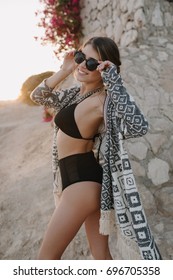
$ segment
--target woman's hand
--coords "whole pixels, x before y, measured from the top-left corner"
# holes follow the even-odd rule
[[[77,66],[74,60],[74,51],[70,51],[70,52],[65,53],[62,66],[61,67],[59,71],[55,73],[50,77],[46,79],[46,85],[49,87],[53,89],[54,88],[70,75],[75,69]]]
[[[77,65],[74,60],[74,52],[76,51],[70,51],[65,53],[63,63],[61,67],[61,70],[67,72],[69,74],[73,72],[77,66]]]
[[[107,60],[108,61],[98,61],[99,65],[98,65],[97,69],[100,73],[107,68],[111,67],[113,64],[113,63]]]

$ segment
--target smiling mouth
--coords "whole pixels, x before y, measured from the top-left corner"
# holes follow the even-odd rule
[[[88,75],[88,73],[79,69],[78,68],[78,73],[82,75]]]

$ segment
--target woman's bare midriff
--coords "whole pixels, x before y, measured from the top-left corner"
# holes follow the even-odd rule
[[[93,140],[87,140],[74,138],[69,136],[60,130],[59,129],[57,136],[57,141],[58,153],[59,159],[61,159],[70,155],[81,153],[85,153],[91,151],[93,147],[94,143]]]

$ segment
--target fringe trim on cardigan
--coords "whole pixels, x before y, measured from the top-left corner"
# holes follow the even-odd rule
[[[141,256],[139,249],[139,248],[136,242],[131,239],[128,239],[122,235],[121,231],[118,227],[117,229],[117,248],[122,260],[140,260],[142,259]]]
[[[123,236],[121,230],[117,224],[115,220],[114,209],[106,211],[101,210],[100,224],[100,228],[99,230],[100,234],[105,235],[109,235],[114,232],[116,235],[117,241],[116,246],[121,259],[124,260],[141,260],[141,257],[137,243],[131,239]]]
[[[100,225],[99,229],[99,233],[103,235],[108,235],[115,230],[115,218],[114,211],[113,209],[111,210],[106,210],[108,211],[101,210],[100,221],[99,220]]]
[[[53,184],[53,193],[55,205],[56,208],[58,206],[59,202],[62,192],[62,185],[60,173],[59,169],[57,169],[56,172],[53,172],[54,179]]]

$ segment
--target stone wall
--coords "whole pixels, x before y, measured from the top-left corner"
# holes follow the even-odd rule
[[[131,45],[138,42],[145,41],[149,36],[154,35],[164,35],[173,33],[172,29],[173,21],[173,4],[165,0],[120,0],[81,0],[81,15],[83,23],[83,32],[85,36],[92,34],[104,34],[111,37],[122,47]]]
[[[153,1],[148,0],[144,0],[144,9],[146,21],[145,27],[142,33],[144,39],[152,35],[156,36],[165,35],[173,35],[173,29],[172,31],[173,21],[173,1],[171,0],[151,0]]]
[[[157,42],[157,46],[155,43],[155,38],[150,40],[150,45],[141,45],[138,47],[120,49],[123,65],[121,71],[126,86],[128,90],[133,96],[146,115],[150,125],[149,131],[144,137],[126,141],[126,146],[131,158],[133,169],[138,182],[147,188],[153,195],[157,207],[157,211],[167,216],[173,216],[173,172],[172,174],[173,168],[173,81],[172,77],[173,69],[173,41],[172,43],[165,38],[160,38]],[[153,204],[148,206],[152,208]]]

